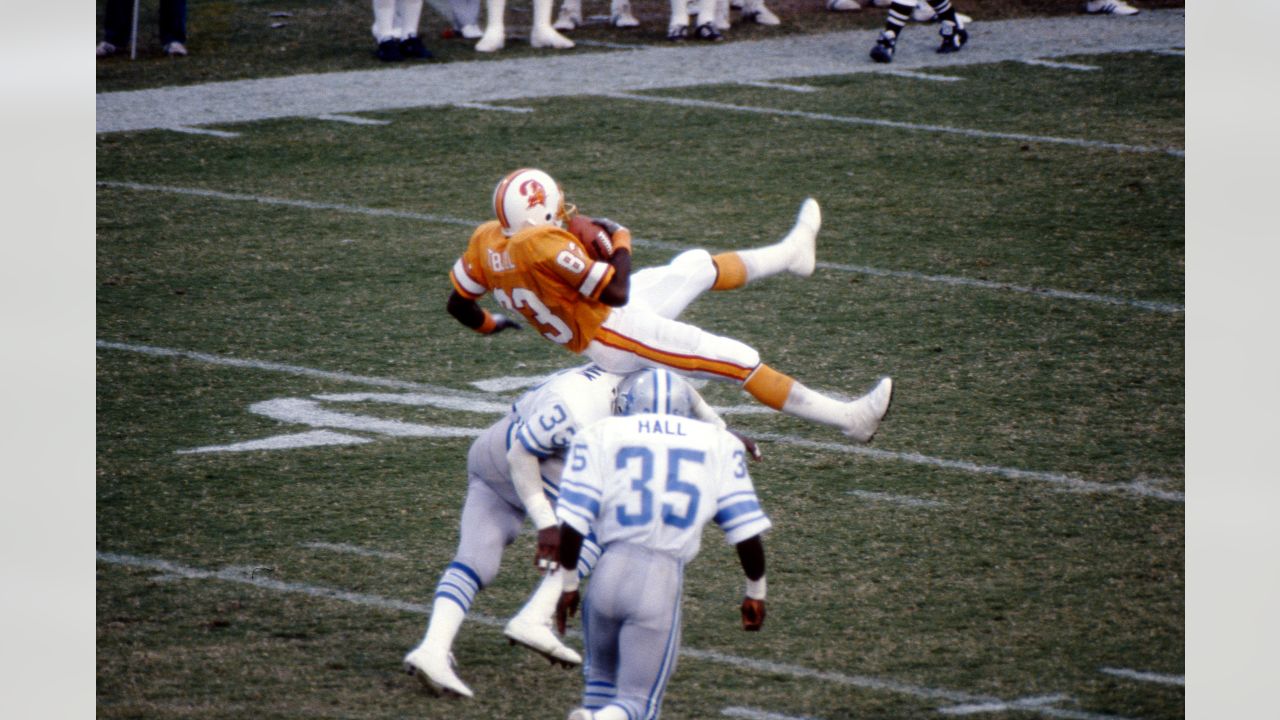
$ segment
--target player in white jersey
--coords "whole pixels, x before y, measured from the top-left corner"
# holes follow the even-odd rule
[[[527,515],[538,530],[537,559],[546,567],[558,560],[559,530],[552,505],[557,496],[563,458],[577,430],[609,415],[620,376],[609,374],[593,364],[559,372],[517,400],[509,414],[483,432],[472,445],[468,455],[468,490],[462,513],[459,542],[455,556],[438,581],[428,628],[421,642],[405,658],[405,668],[435,691],[449,691],[469,698],[473,692],[456,675],[449,660],[452,643],[478,592],[496,578],[505,547],[515,539]],[[565,666],[581,663],[581,656],[558,640],[551,630],[551,617],[561,593],[561,577],[550,571],[521,610],[507,625],[503,633],[514,643],[522,644]],[[577,569],[586,575],[598,556],[598,547],[589,539]],[[699,396],[695,399],[695,413],[723,427],[723,422]]]
[[[735,436],[715,426],[689,417],[692,389],[676,374],[655,367],[629,375],[618,388],[617,416],[601,420],[576,434],[562,478],[557,514],[562,523],[560,561],[563,568],[575,568],[582,540],[593,533],[603,550],[592,576],[582,617],[586,651],[584,702],[569,715],[570,720],[651,720],[659,716],[666,684],[675,667],[680,641],[683,568],[699,551],[702,527],[713,518],[736,548],[748,581],[742,612],[744,630],[759,630],[765,618],[765,560],[760,535],[772,526],[759,504],[747,469],[745,449]],[[563,571],[564,592],[555,612],[561,632],[577,605],[577,574]]]

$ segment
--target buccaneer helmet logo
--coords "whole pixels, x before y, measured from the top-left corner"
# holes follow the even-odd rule
[[[538,205],[546,206],[547,198],[545,187],[535,179],[527,179],[519,187],[520,194],[528,199],[528,208],[532,208]]]

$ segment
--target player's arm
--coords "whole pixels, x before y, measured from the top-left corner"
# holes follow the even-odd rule
[[[596,218],[595,222],[604,227],[610,236],[612,251],[608,261],[615,271],[610,281],[602,291],[599,297],[600,301],[611,307],[620,307],[627,304],[629,296],[629,283],[631,268],[631,233],[627,228],[607,218]]]
[[[557,558],[561,537],[554,511],[544,492],[538,457],[529,451],[522,442],[513,442],[507,453],[507,458],[514,487],[538,533],[534,562],[537,567],[553,571]]]
[[[562,593],[557,605],[555,614],[557,629],[562,636],[566,633],[567,620],[576,614],[579,604],[579,582],[577,567],[583,541],[583,535],[569,524],[564,524],[561,529],[558,559],[561,567]]]
[[[745,595],[741,608],[742,622],[744,631],[759,631],[764,623],[766,614],[765,603],[766,589],[764,548],[761,536],[758,534],[736,544],[737,553],[743,570],[747,578]]]
[[[449,314],[465,326],[485,335],[496,333],[506,329],[519,329],[520,325],[501,313],[491,313],[480,306],[476,300],[464,296],[455,289],[449,297],[446,308]]]

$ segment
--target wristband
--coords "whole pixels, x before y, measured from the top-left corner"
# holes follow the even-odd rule
[[[765,600],[767,588],[766,578],[762,575],[758,580],[747,579],[745,594],[747,598],[758,600]]]
[[[544,497],[542,502],[537,502],[531,503],[532,507],[526,507],[526,511],[537,530],[542,530],[558,525],[555,513],[550,504]]]
[[[486,335],[494,332],[498,324],[497,317],[487,310],[483,310],[484,318],[480,326],[475,328],[476,332]]]
[[[611,234],[611,239],[615,254],[618,250],[625,249],[631,252],[632,246],[632,240],[630,231],[624,227],[620,227],[617,231]]]
[[[579,577],[576,568],[572,569],[562,567],[560,570],[562,586],[562,593],[566,593],[576,591],[579,587]]]

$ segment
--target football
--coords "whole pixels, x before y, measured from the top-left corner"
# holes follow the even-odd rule
[[[584,244],[594,259],[601,260],[607,260],[613,255],[613,244],[608,233],[604,227],[598,224],[590,217],[582,215],[575,215],[569,220],[568,230]]]

